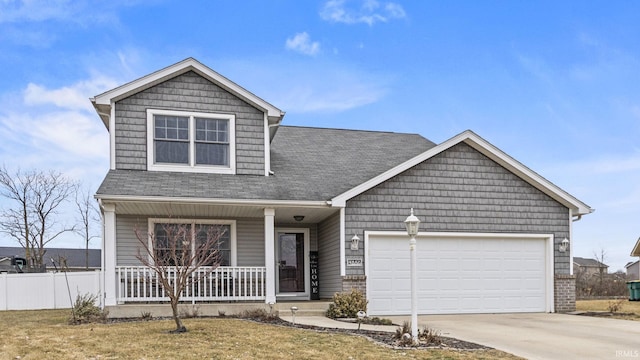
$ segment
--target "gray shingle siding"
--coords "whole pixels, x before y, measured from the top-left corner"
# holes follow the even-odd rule
[[[264,121],[263,112],[253,107],[242,100],[193,72],[188,72],[121,100],[117,102],[115,108],[115,141],[116,169],[131,170],[147,170],[146,143],[146,112],[147,108],[233,114],[236,118],[236,173],[240,175],[264,175]]]
[[[342,283],[340,275],[340,213],[338,212],[318,224],[318,242],[319,262],[318,266],[319,270],[320,298],[331,298],[335,292],[342,292]]]
[[[439,232],[493,232],[554,234],[556,244],[569,235],[570,222],[568,209],[466,144],[461,143],[361,194],[348,201],[345,211],[345,229],[347,238],[357,233],[362,239],[365,230],[386,230],[405,231],[403,222],[412,206],[421,221],[421,230]],[[555,252],[555,274],[568,274],[570,265],[568,254]],[[364,274],[364,268],[347,269],[347,275]],[[364,256],[364,249],[354,253],[347,248],[347,255]]]

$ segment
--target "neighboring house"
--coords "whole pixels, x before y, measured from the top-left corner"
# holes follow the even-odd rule
[[[630,262],[625,265],[627,279],[632,280],[640,280],[640,261],[636,261],[634,262]]]
[[[578,257],[573,257],[573,264],[574,274],[582,274],[586,277],[590,277],[594,275],[604,274],[608,274],[608,265],[605,264],[595,259]]]
[[[48,271],[54,270],[55,266],[51,261],[52,258],[56,263],[56,266],[60,269],[62,262],[66,260],[66,267],[71,271],[79,271],[86,270],[87,255],[85,249],[51,248],[45,248],[46,251],[44,259],[46,259],[45,264]],[[9,264],[12,257],[25,258],[25,249],[21,247],[0,247],[0,265],[5,264]],[[88,257],[89,265],[89,270],[99,270],[101,267],[101,249],[89,249]]]
[[[633,280],[640,279],[640,261],[636,261],[632,263],[628,263],[625,267],[627,272],[628,278]],[[640,239],[639,237],[632,250],[630,255],[634,257],[640,257]]]
[[[371,315],[409,314],[410,310],[408,237],[403,223],[412,208],[421,222],[417,241],[420,313],[566,312],[575,308],[575,278],[570,274],[571,248],[561,249],[563,239],[570,238],[572,222],[593,211],[589,206],[561,189],[469,130],[437,145],[417,134],[282,126],[284,112],[197,61],[192,57],[90,99],[110,135],[110,168],[96,195],[104,220],[104,303],[108,308],[127,303],[163,301],[136,255],[139,247],[134,228],[144,233],[161,231],[163,222],[226,227],[228,237],[221,245],[224,263],[194,290],[182,296],[184,301],[256,301],[264,303],[332,297],[334,293],[357,288],[365,291]]]

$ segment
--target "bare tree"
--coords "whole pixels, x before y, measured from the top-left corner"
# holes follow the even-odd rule
[[[227,229],[219,225],[197,225],[195,229],[189,224],[160,224],[155,230],[145,234],[136,229],[135,234],[141,246],[138,250],[137,258],[146,266],[154,271],[160,284],[169,298],[176,327],[175,332],[185,332],[186,330],[181,320],[178,310],[181,295],[187,288],[212,272],[219,266],[221,258],[218,248],[218,242]],[[197,269],[204,270],[196,272]]]
[[[92,197],[90,192],[86,189],[78,189],[75,197],[75,201],[78,217],[79,215],[78,221],[80,225],[78,232],[84,237],[85,243],[85,269],[89,269],[89,244],[92,239],[99,236],[93,232],[93,225],[99,221],[99,213],[95,201]]]
[[[29,265],[41,268],[44,263],[45,246],[64,232],[74,231],[74,226],[66,226],[58,222],[59,208],[65,203],[76,190],[76,184],[57,171],[28,171],[23,173],[18,169],[13,175],[3,166],[0,170],[0,195],[14,202],[15,206],[4,210],[0,214],[0,230],[16,240],[25,250],[25,254]]]

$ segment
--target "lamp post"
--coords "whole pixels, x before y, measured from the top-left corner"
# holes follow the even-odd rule
[[[411,288],[411,325],[412,339],[414,343],[418,343],[418,331],[417,308],[417,274],[416,265],[417,261],[416,256],[416,240],[415,238],[418,233],[418,231],[420,220],[413,214],[413,208],[411,208],[411,212],[405,221],[406,230],[410,238],[409,244],[410,246],[410,270],[411,282],[410,280]]]

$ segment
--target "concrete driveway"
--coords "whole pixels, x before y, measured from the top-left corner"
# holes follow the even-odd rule
[[[419,317],[419,327],[427,326],[440,331],[442,336],[447,336],[488,346],[528,359],[640,359],[640,321],[621,320],[564,314],[532,313],[522,314],[483,314],[461,315],[425,315]],[[398,324],[411,318],[407,316],[388,317]]]

